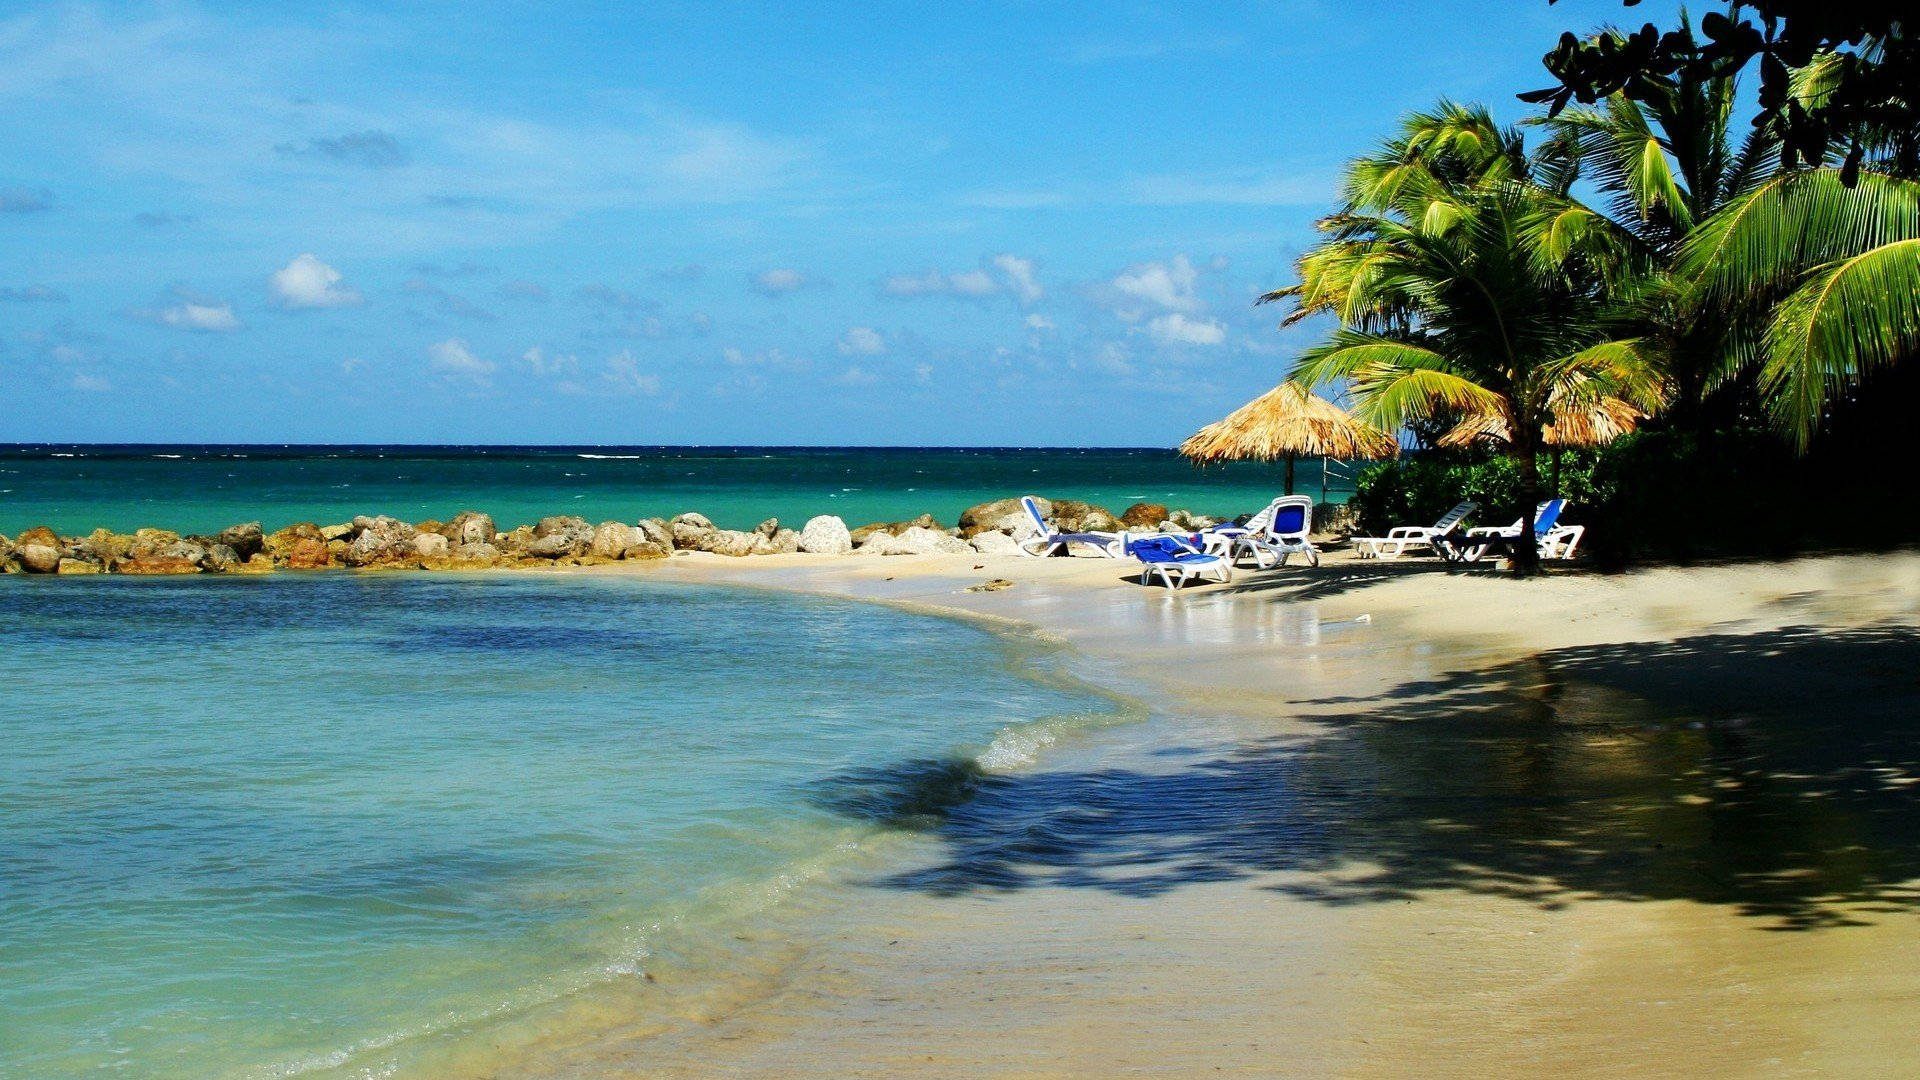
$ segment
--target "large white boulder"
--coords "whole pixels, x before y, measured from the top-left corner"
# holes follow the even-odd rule
[[[851,552],[853,548],[850,532],[842,519],[831,515],[821,515],[810,519],[799,533],[798,547],[800,551],[819,554],[845,555]]]

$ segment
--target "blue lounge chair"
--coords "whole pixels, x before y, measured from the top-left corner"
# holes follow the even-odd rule
[[[1018,546],[1022,553],[1031,556],[1051,555],[1070,544],[1079,543],[1095,547],[1104,557],[1117,558],[1121,554],[1122,534],[1098,532],[1064,533],[1055,531],[1041,513],[1033,496],[1022,496],[1019,502],[1030,518],[1036,531],[1034,535],[1018,541]]]
[[[1558,520],[1568,503],[1565,498],[1554,498],[1538,504],[1531,534],[1541,559],[1571,559],[1584,532],[1584,526],[1560,526]],[[1475,562],[1496,548],[1510,552],[1516,543],[1521,542],[1526,531],[1524,523],[1518,520],[1508,527],[1482,527],[1468,530],[1464,541],[1448,545],[1452,553],[1459,561]]]
[[[1258,569],[1267,569],[1269,564],[1283,566],[1291,554],[1304,554],[1313,566],[1319,565],[1319,554],[1309,540],[1313,502],[1311,498],[1303,495],[1288,495],[1277,498],[1243,526],[1219,526],[1199,534],[1207,551],[1225,555],[1235,565],[1243,555],[1252,555]]]
[[[1127,537],[1122,541],[1124,553],[1133,556],[1143,565],[1142,578],[1145,583],[1157,576],[1165,587],[1175,588],[1197,578],[1211,578],[1225,584],[1232,580],[1233,564],[1227,556],[1203,552],[1192,540],[1178,535],[1160,534],[1137,538]]]

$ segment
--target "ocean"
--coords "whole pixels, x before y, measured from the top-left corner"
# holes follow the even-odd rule
[[[1137,719],[1130,705],[1069,679],[1042,645],[957,621],[850,602],[592,575],[333,575],[160,580],[0,578],[8,647],[0,656],[9,701],[0,728],[0,1075],[235,1078],[465,1075],[520,1032],[549,1030],[567,1010],[623,1002],[639,1013],[669,985],[681,1001],[766,967],[770,922],[790,896],[832,884],[909,835],[882,824],[942,796],[941,778],[1025,767],[1034,748],[1071,731]],[[853,806],[834,778],[877,771],[905,777],[901,791],[867,790]]]
[[[750,528],[772,516],[797,527],[812,515],[836,514],[852,526],[931,514],[949,526],[971,504],[1028,493],[1093,502],[1117,513],[1138,500],[1223,518],[1253,512],[1282,491],[1284,465],[1237,463],[1200,469],[1167,449],[1035,449],[298,446],[196,446],[0,445],[0,535],[46,524],[64,535],[154,527],[204,534],[256,519],[270,531],[295,522],[337,523],[361,514],[386,514],[406,520],[446,520],[465,508],[486,511],[504,529],[552,514],[574,514],[595,522],[700,512],[724,528]],[[1323,472],[1318,458],[1296,465],[1297,489],[1319,497]],[[1327,498],[1340,503],[1351,493],[1350,467],[1333,464]]]

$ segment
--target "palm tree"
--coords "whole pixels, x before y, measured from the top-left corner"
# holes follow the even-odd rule
[[[1704,297],[1725,308],[1744,307],[1766,312],[1757,347],[1760,389],[1776,422],[1804,451],[1835,398],[1889,367],[1920,355],[1920,181],[1865,171],[1850,188],[1837,168],[1784,172],[1727,205],[1688,236],[1677,259],[1677,274],[1695,278]]]
[[[1307,351],[1289,377],[1308,386],[1345,382],[1361,418],[1389,430],[1435,414],[1459,417],[1461,427],[1502,434],[1519,470],[1519,517],[1529,522],[1541,492],[1538,458],[1557,419],[1656,407],[1662,396],[1661,380],[1643,353],[1644,342],[1610,335],[1613,282],[1626,252],[1615,228],[1554,185],[1542,184],[1518,134],[1495,124],[1484,110],[1443,103],[1436,111],[1411,115],[1400,136],[1349,169],[1346,207],[1320,224],[1331,238],[1300,258],[1300,284],[1265,295],[1262,300],[1294,299],[1290,322],[1321,312],[1336,314],[1341,325],[1326,342]],[[1515,566],[1523,574],[1535,569],[1534,548],[1518,544]]]

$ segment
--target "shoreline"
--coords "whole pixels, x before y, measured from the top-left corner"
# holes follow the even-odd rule
[[[956,860],[871,881],[859,913],[827,921],[768,995],[665,1037],[625,1043],[617,1035],[527,1060],[501,1075],[959,1075],[1038,1076],[1389,1073],[1464,1075],[1553,1067],[1577,1075],[1660,1075],[1694,1066],[1730,1076],[1882,1071],[1920,1052],[1900,1018],[1920,979],[1886,957],[1920,955],[1913,874],[1834,892],[1752,885],[1718,897],[1690,888],[1631,888],[1585,867],[1555,882],[1552,854],[1526,862],[1531,878],[1495,870],[1418,875],[1358,858],[1295,860],[1283,855],[1183,872],[1188,846],[1105,851],[1112,865],[1070,851],[1011,857],[986,805],[941,841]],[[1349,715],[1409,684],[1444,698],[1450,681],[1614,646],[1673,652],[1676,668],[1582,689],[1560,712],[1619,708],[1623,694],[1665,716],[1660,739],[1742,727],[1793,672],[1712,671],[1711,654],[1675,642],[1753,638],[1803,648],[1796,626],[1841,634],[1897,628],[1893,655],[1908,656],[1920,618],[1920,555],[1898,554],[1519,581],[1332,562],[1320,571],[1280,571],[1183,595],[1139,588],[1111,560],[1010,560],[931,556],[878,560],[679,558],[647,568],[660,579],[831,595],[1028,628],[1071,647],[1076,676],[1145,690],[1154,719],[1051,749],[1015,788],[1119,771],[1146,783],[1221,769],[1277,743],[1290,752],[1345,739]],[[1872,671],[1850,702],[1869,712],[1916,704],[1916,688]],[[1244,828],[1268,813],[1252,789],[1201,824]],[[989,575],[1014,578],[1013,589],[964,591]],[[1484,858],[1488,849],[1469,843],[1452,855]]]

